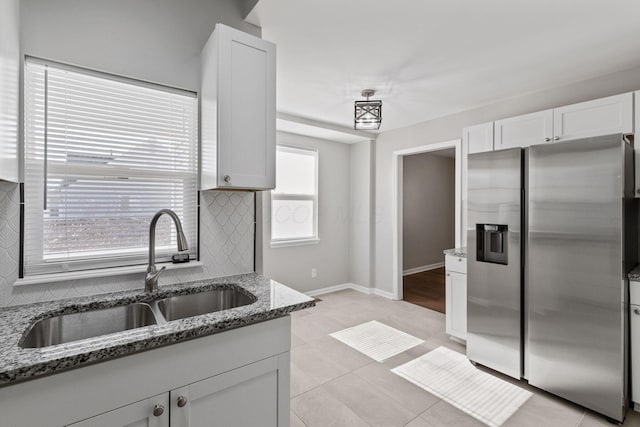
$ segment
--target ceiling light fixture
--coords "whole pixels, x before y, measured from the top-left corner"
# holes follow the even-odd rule
[[[381,115],[382,105],[382,100],[369,100],[369,98],[375,94],[375,91],[371,89],[366,89],[361,92],[362,96],[368,99],[365,101],[355,101],[354,129],[359,130],[376,130],[380,128],[382,119]]]

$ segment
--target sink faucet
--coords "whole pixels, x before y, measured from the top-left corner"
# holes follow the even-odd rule
[[[150,223],[149,240],[149,262],[145,279],[145,290],[148,292],[156,292],[158,289],[158,280],[159,276],[166,267],[164,266],[159,270],[156,269],[155,262],[155,230],[158,219],[164,214],[169,215],[175,224],[177,232],[177,245],[178,251],[183,251],[188,249],[188,244],[179,218],[175,212],[169,209],[162,209],[155,214]]]

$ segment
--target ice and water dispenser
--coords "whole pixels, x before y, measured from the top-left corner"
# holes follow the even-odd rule
[[[477,261],[507,265],[508,263],[508,225],[484,224],[476,224],[477,242]]]

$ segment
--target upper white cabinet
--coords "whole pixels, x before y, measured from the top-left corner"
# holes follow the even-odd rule
[[[276,121],[275,72],[275,44],[218,23],[201,53],[201,186],[202,190],[212,189],[265,190],[275,188],[275,125]]]
[[[18,123],[19,75],[20,60],[19,47],[19,0],[0,0],[0,180],[18,182]]]
[[[500,120],[494,123],[495,130],[494,143],[495,150],[519,147],[526,147],[547,142],[551,142],[553,137],[553,111],[552,109],[519,116]]]
[[[490,151],[494,150],[494,129],[493,122],[467,127],[463,129],[463,144],[466,146],[468,154]]]
[[[617,133],[633,133],[633,93],[627,93],[619,95],[612,96],[553,109],[554,118],[553,120],[554,140],[559,141]]]

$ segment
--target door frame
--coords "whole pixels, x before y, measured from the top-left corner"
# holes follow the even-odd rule
[[[462,240],[461,236],[462,212],[461,208],[462,200],[462,139],[457,139],[448,141],[399,150],[392,152],[392,220],[393,284],[392,299],[403,300],[403,288],[402,284],[403,260],[403,160],[405,156],[455,148],[455,246],[460,248]]]

